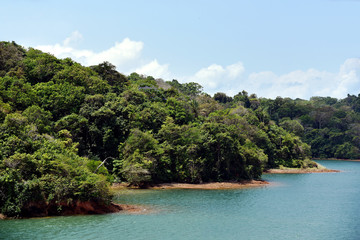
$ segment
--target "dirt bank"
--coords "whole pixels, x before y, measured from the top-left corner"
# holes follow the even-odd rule
[[[298,174],[315,173],[325,173],[336,172],[340,172],[339,170],[335,170],[323,168],[318,169],[314,168],[304,169],[290,168],[288,169],[270,169],[265,171],[264,173],[275,174],[273,173],[280,174]]]
[[[266,185],[270,183],[265,181],[255,180],[248,180],[250,181],[232,182],[218,182],[204,183],[198,184],[176,183],[165,183],[152,186],[151,188],[156,189],[207,189],[211,190],[222,189],[239,189],[244,188],[261,187]]]
[[[210,190],[225,189],[238,189],[245,188],[260,187],[265,186],[270,183],[265,181],[257,180],[246,180],[248,181],[234,182],[219,182],[201,183],[197,184],[181,183],[167,183],[155,184],[148,186],[147,185],[147,189],[206,189]],[[128,184],[121,183],[123,184],[115,184],[113,185],[113,189],[117,189],[126,188]]]
[[[108,204],[92,201],[80,202],[82,201],[76,201],[69,204],[65,203],[55,204],[56,203],[36,202],[31,202],[24,206],[22,210],[21,218],[43,217],[54,216],[62,216],[81,215],[102,214],[122,212],[141,213],[145,210],[142,207],[133,205],[121,204],[112,203]],[[0,219],[5,219],[8,218],[4,215],[0,214]]]

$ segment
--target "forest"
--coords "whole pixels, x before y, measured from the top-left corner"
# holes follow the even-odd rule
[[[117,182],[127,182],[133,185],[143,186],[150,183],[173,182],[196,183],[218,181],[237,181],[245,179],[260,179],[264,169],[284,167],[306,168],[318,166],[310,158],[337,158],[352,159],[360,157],[360,96],[349,95],[341,100],[329,97],[314,97],[309,100],[282,98],[271,99],[261,98],[243,91],[232,97],[220,92],[211,96],[203,91],[201,86],[195,82],[181,83],[174,79],[168,81],[134,73],[127,76],[117,71],[113,64],[104,62],[94,66],[86,67],[68,58],[59,59],[50,54],[31,48],[27,49],[13,42],[0,42],[0,212],[8,216],[21,216],[32,202],[60,203],[78,201],[94,201],[106,203],[111,202],[110,184]]]

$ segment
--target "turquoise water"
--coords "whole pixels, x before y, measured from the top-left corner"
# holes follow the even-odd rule
[[[59,217],[0,221],[0,239],[153,239],[291,239],[360,239],[360,162],[317,161],[329,168],[343,170],[339,173],[293,174],[274,174],[264,175],[264,179],[272,182],[270,186],[253,189],[227,190],[138,190],[119,192],[115,198],[115,202],[132,204],[140,204],[145,207],[144,214],[116,214],[85,216]]]

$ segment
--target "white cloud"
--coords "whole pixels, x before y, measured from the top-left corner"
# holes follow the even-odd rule
[[[232,84],[239,82],[245,69],[244,70],[243,63],[240,62],[224,67],[220,65],[213,64],[208,67],[201,69],[192,76],[184,78],[188,82],[196,82],[204,87],[205,92],[212,94],[217,92],[222,91],[229,93],[232,88]]]
[[[345,61],[340,67],[339,71],[336,73],[311,69],[305,71],[297,70],[282,75],[278,75],[270,71],[256,72],[245,75],[245,69],[241,62],[224,67],[220,65],[213,64],[208,67],[201,69],[192,76],[184,78],[187,82],[192,81],[197,82],[203,86],[205,92],[212,94],[219,92],[224,92],[228,95],[232,96],[244,90],[250,93],[256,93],[259,97],[274,98],[278,96],[284,97],[308,99],[313,96],[329,96],[339,98],[344,98],[348,94],[360,94],[360,59],[356,58],[352,58]]]
[[[73,49],[72,48],[61,44],[57,44],[53,45],[42,45],[34,47],[37,49],[40,49],[41,51],[46,52],[53,54],[58,57],[62,57],[67,55],[71,55],[73,51]]]
[[[107,61],[116,66],[118,71],[127,74],[134,72],[141,74],[167,79],[171,75],[168,69],[169,64],[161,64],[155,59],[151,61],[142,60],[141,55],[144,44],[140,41],[134,41],[127,38],[120,42],[116,42],[114,46],[100,52],[95,52],[91,50],[84,50],[73,47],[73,46],[81,41],[83,37],[77,30],[68,37],[64,40],[62,44],[46,45],[37,46],[36,48],[55,55],[56,57],[63,58],[69,57],[78,62],[86,66],[95,65]]]
[[[321,95],[326,94],[329,90],[326,90],[327,82],[331,81],[332,83],[334,80],[334,74],[326,72],[322,72],[314,69],[310,69],[306,71],[295,71],[285,74],[278,76],[271,72],[266,72],[254,73],[250,74],[248,78],[249,82],[248,89],[249,92],[255,92],[259,96],[271,98],[274,98],[278,96],[296,98],[309,98],[310,96]],[[324,91],[324,93],[322,94],[318,91]]]
[[[118,71],[128,74],[134,71],[138,73],[168,80],[175,78],[182,82],[196,82],[200,84],[204,87],[204,91],[210,94],[218,92],[224,92],[231,96],[245,90],[250,93],[256,93],[259,97],[276,98],[277,96],[308,99],[312,96],[329,96],[339,98],[344,98],[348,93],[357,95],[360,91],[360,58],[354,58],[347,59],[340,67],[338,72],[330,72],[311,69],[304,71],[299,70],[280,75],[278,75],[270,71],[256,72],[245,75],[245,69],[243,63],[239,62],[226,66],[215,64],[203,68],[191,75],[186,77],[174,76],[169,69],[169,64],[160,64],[157,59],[151,60],[144,60],[141,54],[145,43],[138,41],[134,41],[126,38],[120,42],[116,42],[113,46],[100,52],[95,52],[91,50],[81,49],[74,47],[82,41],[83,37],[77,30],[61,43],[50,45],[37,46],[37,48],[45,52],[49,52],[60,58],[69,57],[87,66],[97,64],[108,61],[116,66]]]
[[[114,65],[118,65],[120,66],[124,64],[128,61],[131,61],[139,58],[143,47],[143,43],[141,42],[131,41],[130,39],[126,38],[121,42],[116,42],[114,46],[110,48],[99,53],[95,53],[89,56],[85,56],[87,57],[87,64],[94,65],[92,64],[97,64],[104,61],[108,61],[114,64]]]
[[[162,64],[164,65],[159,64],[157,60],[156,59],[142,66],[141,66],[134,70],[134,72],[138,72],[137,73],[155,77],[156,78],[162,78],[166,80],[169,79],[171,74],[170,73],[168,69],[169,64]]]
[[[353,94],[358,94],[360,91],[360,59],[347,59],[340,67],[339,73],[334,73],[312,69],[305,71],[295,71],[278,76],[271,72],[251,73],[248,78],[248,86],[244,85],[243,88],[256,93],[260,96],[274,98],[278,96],[296,98],[302,98],[307,99],[313,96],[329,96],[339,98],[344,98],[348,93]]]
[[[352,59],[347,59],[344,64],[341,65],[339,73],[337,77],[337,80],[335,84],[337,85],[336,89],[334,89],[333,94],[335,96],[339,96],[343,97],[347,94],[349,93],[356,94],[356,95],[360,93],[360,59],[358,58],[350,58]]]
[[[46,45],[37,46],[36,48],[41,50],[55,55],[56,57],[63,58],[69,57],[76,61],[80,62],[82,64],[87,66],[94,65],[107,61],[115,65],[119,71],[128,73],[131,68],[136,68],[140,59],[142,49],[144,44],[140,41],[133,41],[126,37],[122,42],[117,42],[110,48],[100,52],[95,52],[91,50],[85,50],[79,49],[72,47],[73,44],[78,42],[82,39],[82,35],[79,32],[75,31],[72,35],[64,40],[62,44]]]
[[[63,45],[66,46],[68,46],[74,43],[76,43],[80,42],[83,38],[83,37],[80,32],[76,31],[75,31],[70,35],[72,36],[70,36],[63,41]]]

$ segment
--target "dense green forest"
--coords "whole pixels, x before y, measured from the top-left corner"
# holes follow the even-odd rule
[[[244,91],[232,97],[217,92],[213,97],[202,92],[202,87],[195,82],[181,84],[177,80],[167,81],[133,73],[128,76],[119,73],[111,63],[105,62],[95,66],[85,67],[69,59],[60,59],[32,48],[26,49],[13,42],[0,42],[0,212],[10,216],[21,215],[24,208],[33,201],[59,203],[77,201],[98,201],[106,203],[111,200],[109,185],[113,182],[125,181],[135,185],[164,182],[185,182],[192,183],[249,179],[259,179],[265,168],[290,167],[315,167],[316,163],[310,160],[311,156],[318,157],[358,158],[360,145],[360,97],[350,96],[343,100],[315,97],[309,101],[278,98],[274,100],[259,98]]]
[[[262,98],[258,100],[255,95],[247,96],[246,92],[237,94],[234,99],[228,98],[229,102],[236,102],[239,98],[246,105],[256,111],[266,111],[271,120],[275,121],[279,126],[301,138],[301,140],[311,146],[311,153],[313,158],[360,159],[360,96],[349,95],[343,99],[339,99],[328,97],[313,97],[309,100],[284,98],[278,97],[275,100]]]

